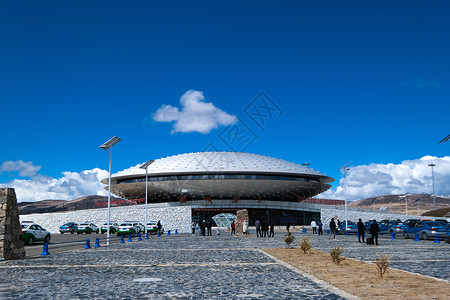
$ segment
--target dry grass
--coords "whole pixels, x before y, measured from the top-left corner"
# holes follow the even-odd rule
[[[306,255],[299,249],[292,249],[273,248],[269,249],[264,249],[265,252],[305,272],[331,284],[340,289],[363,299],[449,299],[450,291],[450,283],[422,276],[410,274],[396,269],[391,269],[381,278],[379,278],[377,268],[374,264],[348,259],[342,261],[340,265],[333,264],[330,254],[312,249]]]

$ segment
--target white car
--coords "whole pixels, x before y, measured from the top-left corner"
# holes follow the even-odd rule
[[[157,221],[149,221],[147,224],[147,230],[149,234],[157,234],[158,230],[157,223]],[[162,225],[161,230],[161,235],[164,231],[164,229]]]
[[[49,243],[51,238],[51,233],[43,228],[39,225],[31,221],[23,221],[21,224],[21,236],[25,243],[29,245],[31,245],[36,241],[44,241],[45,243]]]
[[[120,224],[118,228],[117,235],[121,235],[138,234],[143,231],[141,226],[143,226],[143,225],[136,221],[124,221],[124,222]]]
[[[110,232],[111,234],[115,234],[118,230],[119,225],[115,222],[110,222]],[[108,224],[109,223],[104,223],[101,228],[101,234],[105,233],[107,232]]]
[[[99,229],[95,224],[86,222],[84,223],[79,224],[77,230],[77,234],[85,233],[87,234],[91,234],[92,232],[99,233]]]

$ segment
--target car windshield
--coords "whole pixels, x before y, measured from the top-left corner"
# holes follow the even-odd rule
[[[130,227],[134,226],[130,223],[123,223],[119,226],[125,226]]]
[[[26,228],[28,225],[21,224],[21,228]]]
[[[71,226],[75,224],[73,223],[67,223],[62,226]]]
[[[443,226],[442,223],[433,221],[429,221],[431,222],[426,222],[427,225],[432,226]]]
[[[86,223],[82,223],[82,224],[79,225],[81,226],[88,226],[90,224]]]

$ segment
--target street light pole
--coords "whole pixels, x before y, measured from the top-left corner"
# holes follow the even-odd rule
[[[116,136],[115,136],[100,146],[100,148],[105,150],[108,152],[109,156],[109,166],[108,195],[108,203],[107,232],[107,245],[109,245],[110,231],[110,212],[111,184],[111,166],[112,162],[111,147],[119,142],[121,139]]]
[[[148,227],[147,229],[148,225],[148,166],[152,164],[154,161],[155,160],[150,160],[140,166],[139,168],[147,170],[146,171],[146,187],[145,206],[145,236],[147,239]]]
[[[339,169],[339,170],[343,169],[344,171],[344,191],[345,209],[345,229],[346,233],[348,229],[348,218],[347,201],[347,182],[346,177],[347,171],[351,170],[346,167],[351,163],[347,163],[347,164],[340,168]]]
[[[429,167],[430,165],[432,172],[432,182],[433,194],[433,198],[434,210],[438,209],[437,208],[436,205],[435,192],[434,177],[434,173],[433,168],[437,165],[433,164],[428,164]]]

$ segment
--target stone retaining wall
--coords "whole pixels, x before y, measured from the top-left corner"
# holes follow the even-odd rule
[[[5,259],[21,259],[25,257],[24,243],[20,236],[20,226],[17,202],[15,192],[13,188],[1,188],[0,191],[0,258]]]
[[[87,222],[91,222],[99,226],[107,222],[107,208],[94,209],[55,213],[31,214],[20,216],[20,221],[33,221],[53,233],[59,233],[59,227],[67,222],[74,222],[78,223]],[[191,222],[191,206],[184,206],[174,207],[166,204],[148,205],[148,221],[153,220],[157,221],[160,220],[166,231],[169,230],[175,231],[176,228],[179,233],[186,233],[190,232]],[[111,220],[120,223],[126,220],[138,221],[144,224],[145,220],[145,205],[137,205],[135,206],[111,207]]]

